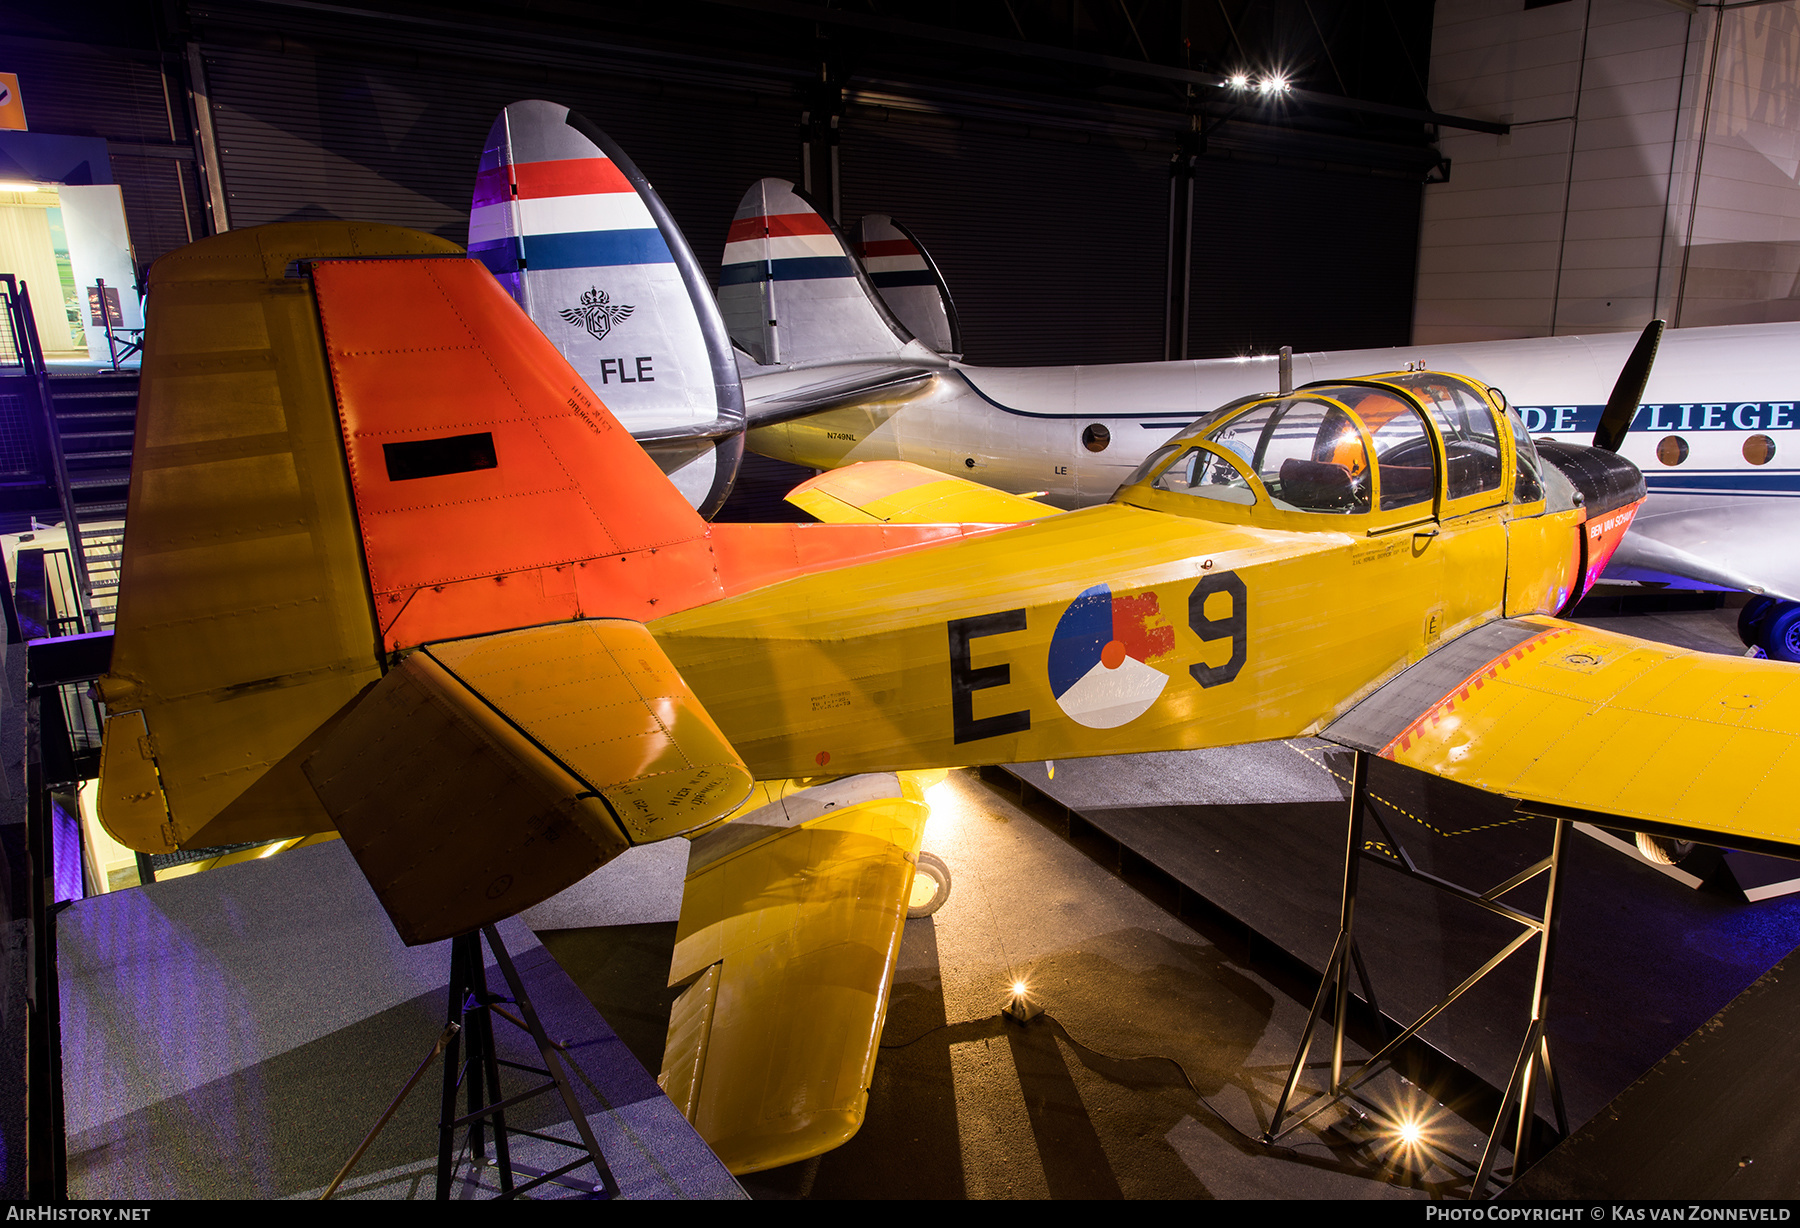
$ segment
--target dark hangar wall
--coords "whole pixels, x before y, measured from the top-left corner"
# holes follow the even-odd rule
[[[958,308],[967,359],[974,363],[1024,365],[1155,360],[1162,357],[1168,158],[1141,141],[1074,141],[1066,131],[1031,131],[1024,125],[924,122],[906,114],[868,109],[846,116],[843,140],[843,210],[847,220],[874,213],[892,214],[907,225],[938,264]]]
[[[161,24],[126,51],[32,38],[20,68],[25,98],[58,97],[56,108],[33,106],[34,125],[108,136],[142,264],[207,229],[185,102],[189,43],[199,47],[231,226],[331,216],[397,222],[464,242],[471,178],[488,126],[507,101],[540,96],[569,104],[608,131],[652,178],[707,269],[716,272],[728,220],[745,187],[762,174],[800,179],[801,115],[818,88],[805,51],[784,58],[753,49],[736,58],[713,49],[689,54],[667,41],[508,27],[509,14],[392,7],[382,13],[248,0],[167,6]],[[884,211],[908,223],[936,258],[959,305],[968,360],[991,364],[1147,361],[1164,357],[1170,158],[1180,134],[1173,118],[1135,107],[1080,100],[1033,112],[1028,95],[990,82],[875,81],[848,75],[839,132],[843,222]],[[1278,347],[1326,348],[1405,343],[1410,329],[1421,181],[1419,153],[1357,140],[1229,124],[1214,132],[1196,166],[1189,355],[1202,358]],[[126,147],[150,134],[155,153]]]
[[[97,14],[98,19],[72,30],[30,20],[23,5],[10,13],[0,11],[0,70],[17,73],[31,133],[104,138],[108,147],[111,182],[118,183],[140,264],[208,233],[186,109],[184,80],[168,78],[148,6],[121,5],[118,12]]]

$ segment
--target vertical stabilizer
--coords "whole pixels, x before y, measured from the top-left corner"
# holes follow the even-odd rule
[[[720,278],[719,303],[733,340],[764,366],[792,366],[831,361],[896,357],[908,349],[913,337],[882,302],[834,226],[786,180],[760,179],[745,195],[729,231]]]
[[[324,803],[302,767],[327,744],[364,752],[383,781],[399,770],[393,750],[360,741],[366,720],[338,732],[405,650],[548,626],[596,629],[594,619],[617,620],[619,660],[674,684],[635,624],[720,595],[720,565],[708,527],[495,279],[450,242],[394,227],[309,221],[231,231],[168,254],[154,266],[112,671],[97,684],[108,710],[99,795],[102,823],[125,845],[151,854],[329,831],[355,799]],[[496,749],[490,779],[532,778],[549,791],[514,813],[526,826],[494,837],[508,849],[529,837],[532,816],[582,809],[595,781],[569,792],[539,760],[548,753],[573,770],[634,781],[662,752],[625,746],[640,726],[673,729],[665,704],[583,750],[536,731],[526,749]],[[534,676],[598,708],[599,682],[577,676],[570,649]],[[413,779],[430,778],[461,802],[453,779],[433,766],[458,758],[425,736],[414,740]],[[616,840],[590,829],[589,863],[619,841],[661,837],[627,820]],[[660,703],[663,682],[643,678],[633,693]],[[591,748],[630,753],[583,769]],[[458,650],[444,649],[448,669],[470,675]],[[475,700],[440,704],[453,720]],[[674,811],[696,814],[691,790]],[[468,676],[464,688],[501,703]],[[639,791],[651,813],[668,808]]]
[[[860,221],[855,249],[866,273],[890,310],[921,344],[946,357],[961,358],[960,326],[952,298],[937,266],[910,230],[887,215],[867,215]]]
[[[393,227],[335,221],[294,223],[227,232],[169,253],[153,266],[111,673],[98,684],[108,710],[99,797],[101,823],[123,844],[147,853],[285,838],[331,829],[331,822],[300,775],[300,759],[381,672],[381,642],[358,544],[358,523],[314,296],[299,262],[329,256],[411,256],[427,263],[466,264],[454,243]]]
[[[566,107],[542,100],[509,104],[491,128],[478,169],[470,221],[469,252],[485,264],[703,515],[713,512],[728,494],[742,446],[743,400],[728,336],[709,288],[685,239],[645,177],[604,133]]]

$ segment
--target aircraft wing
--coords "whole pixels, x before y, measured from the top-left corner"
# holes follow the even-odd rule
[[[1790,588],[1771,584],[1763,577],[1746,574],[1731,567],[1697,555],[1642,531],[1626,533],[1608,564],[1605,575],[1612,579],[1650,581],[1694,581],[1709,587],[1767,594],[1789,600],[1796,600]]]
[[[1023,496],[1006,493],[960,478],[950,477],[905,461],[871,461],[821,473],[792,490],[786,500],[826,523],[1008,524],[1034,520],[1059,513],[1057,509]]]
[[[817,1155],[848,1140],[862,1123],[928,807],[914,773],[854,776],[781,798],[783,781],[757,791],[774,799],[693,842],[669,983],[692,982],[674,1004],[660,1083],[734,1174],[753,1172]]]
[[[1441,647],[1370,695],[1325,729],[1322,737],[1438,776],[1532,804],[1532,810],[1734,847],[1794,856],[1792,801],[1800,784],[1800,668],[1682,649],[1539,616],[1489,623]]]

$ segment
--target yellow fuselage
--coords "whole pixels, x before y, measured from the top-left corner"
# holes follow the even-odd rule
[[[1222,522],[1117,502],[890,559],[803,577],[653,621],[651,631],[759,779],[1200,747],[1300,735],[1314,731],[1444,639],[1502,614],[1553,612],[1566,599],[1578,559],[1579,512],[1544,515],[1542,507],[1496,506],[1425,526],[1398,515],[1329,516],[1268,513],[1290,527]],[[1108,729],[1070,717],[1052,686],[1052,642],[1071,602],[1101,584],[1149,649],[1138,655],[1167,681],[1142,714]],[[1144,504],[1197,502],[1144,490]]]

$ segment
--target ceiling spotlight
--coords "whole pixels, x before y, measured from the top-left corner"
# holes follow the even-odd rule
[[[1248,88],[1250,84],[1250,79],[1247,74],[1238,73],[1231,76],[1227,83],[1231,88],[1241,90]]]
[[[1272,95],[1287,92],[1291,86],[1285,77],[1277,75],[1271,75],[1258,79],[1257,88],[1260,93]]]

